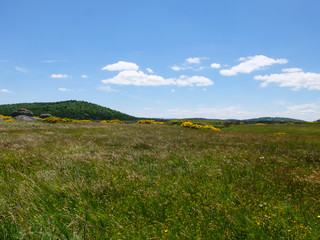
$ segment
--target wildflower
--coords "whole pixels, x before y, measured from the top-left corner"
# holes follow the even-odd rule
[[[167,230],[163,231],[166,233],[169,231]]]

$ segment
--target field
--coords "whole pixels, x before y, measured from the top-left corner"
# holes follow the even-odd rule
[[[0,123],[0,239],[320,239],[320,124],[264,125],[240,125],[223,128],[221,132],[201,129],[191,129],[166,125],[110,124],[90,123],[68,124],[30,123],[22,122],[6,123]]]

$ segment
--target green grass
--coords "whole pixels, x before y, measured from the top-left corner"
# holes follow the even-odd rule
[[[320,182],[320,148],[319,125],[297,125],[235,126],[224,128],[222,132],[188,129],[169,125],[107,124],[90,123],[88,124],[0,123],[0,239],[317,239],[320,235],[320,206],[319,202]],[[287,132],[287,135],[275,135],[274,132]]]
[[[320,124],[318,123],[305,123],[303,124],[299,123],[297,124],[267,124],[259,126],[260,125],[250,124],[234,125],[228,128],[223,129],[226,132],[242,132],[263,133],[278,133],[280,132],[288,134],[303,135],[315,135],[320,136]]]

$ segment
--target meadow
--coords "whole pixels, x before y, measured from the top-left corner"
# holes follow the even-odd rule
[[[320,124],[236,125],[224,128],[220,131],[213,131],[205,129],[190,129],[168,124],[140,124],[62,123],[53,124],[38,122],[2,122],[0,124],[0,239],[320,239]]]

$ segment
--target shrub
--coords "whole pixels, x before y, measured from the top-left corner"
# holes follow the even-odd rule
[[[4,122],[8,123],[14,123],[15,121],[11,119],[9,119]]]
[[[4,118],[9,119],[13,117],[9,116],[0,115],[0,118]]]
[[[109,124],[109,123],[118,124],[122,124],[123,122],[117,119],[113,119],[115,120],[106,120],[100,121],[100,123]]]
[[[164,122],[157,122],[154,120],[140,120],[136,123],[139,124],[164,124]]]
[[[73,121],[73,120],[65,118],[51,117],[46,118],[42,119],[42,122],[51,123],[72,123]]]
[[[92,121],[90,120],[80,120],[81,122],[88,123],[92,123]]]
[[[208,129],[216,131],[221,131],[221,129],[217,128],[214,127],[209,125],[205,125],[195,124],[191,122],[184,122],[180,125],[183,127],[194,129]]]

